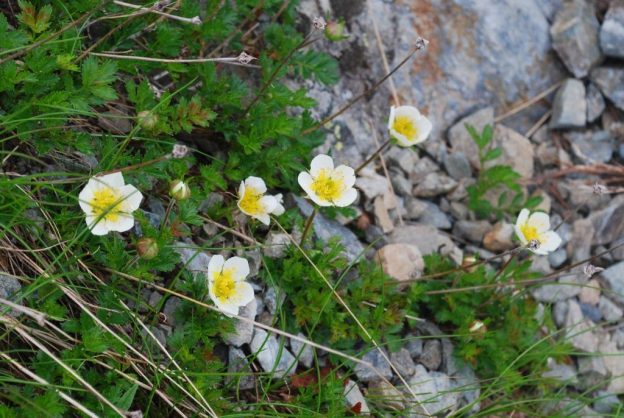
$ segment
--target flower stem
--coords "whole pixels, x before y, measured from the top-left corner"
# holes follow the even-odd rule
[[[305,225],[301,238],[300,243],[300,245],[303,245],[315,217],[318,210],[316,206],[315,205],[312,212],[308,218]]]
[[[389,139],[381,145],[374,153],[355,170],[355,174],[357,174],[371,162],[391,143],[391,139]]]

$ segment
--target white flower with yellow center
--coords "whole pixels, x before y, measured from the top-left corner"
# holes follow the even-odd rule
[[[555,251],[560,245],[562,241],[558,234],[550,229],[550,220],[548,214],[541,212],[535,212],[531,214],[527,208],[521,210],[516,222],[515,231],[522,244],[526,246],[536,254],[542,255],[546,255],[550,252]]]
[[[123,175],[119,172],[106,175],[92,177],[79,195],[79,203],[86,216],[86,224],[94,235],[105,235],[110,231],[124,232],[132,228],[134,224],[133,212],[138,209],[143,198],[142,194],[133,186],[125,184]]]
[[[260,178],[251,176],[240,184],[239,188],[237,205],[242,212],[260,221],[265,225],[269,225],[270,221],[270,214],[280,215],[283,211],[283,206],[281,205],[281,195],[279,195],[280,201],[278,201],[277,196],[265,195],[267,188],[264,181]],[[280,208],[282,209],[281,213],[278,213]]]
[[[315,157],[311,163],[311,168],[309,172],[301,172],[298,177],[298,183],[308,195],[311,200],[320,206],[332,206],[345,207],[351,205],[356,199],[358,195],[357,190],[353,187],[356,181],[354,169],[345,165],[341,165],[335,168],[332,158],[322,154]]]
[[[408,147],[425,141],[429,135],[432,129],[432,125],[428,118],[421,114],[418,109],[412,106],[402,106],[396,107],[392,106],[388,126],[390,132],[390,136],[396,140],[398,144],[404,147]]]
[[[237,315],[239,311],[239,307],[247,305],[254,297],[254,292],[252,287],[245,279],[249,273],[249,266],[246,259],[239,257],[232,257],[226,260],[220,255],[216,255],[210,258],[208,266],[208,282],[210,298],[223,313],[228,316]]]

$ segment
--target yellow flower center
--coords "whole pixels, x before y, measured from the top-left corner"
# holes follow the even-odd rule
[[[318,197],[324,200],[332,202],[339,198],[345,189],[343,179],[341,178],[333,178],[329,170],[325,169],[320,171],[313,181],[310,187]]]
[[[245,191],[243,196],[239,203],[240,208],[247,214],[255,215],[260,214],[265,212],[264,207],[260,201],[263,195],[255,189],[251,187],[245,187]]]
[[[236,283],[233,277],[234,269],[225,269],[220,272],[214,274],[213,279],[213,292],[215,296],[222,302],[229,300],[236,292]]]
[[[393,129],[400,134],[410,139],[414,139],[418,133],[418,129],[414,123],[413,123],[412,119],[407,116],[397,116],[394,120]]]
[[[539,242],[541,242],[540,235],[536,227],[530,225],[526,223],[520,227],[520,229],[524,236],[527,241],[530,241],[535,240]]]
[[[106,221],[115,222],[119,219],[119,213],[123,211],[121,205],[123,200],[123,196],[109,187],[103,187],[95,191],[92,199],[90,203],[92,214],[98,218],[105,219]]]

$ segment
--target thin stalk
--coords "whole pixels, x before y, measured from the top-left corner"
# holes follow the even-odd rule
[[[315,205],[312,212],[306,222],[302,235],[300,242],[300,245],[303,245],[307,236],[308,233],[312,225],[314,219],[318,211],[317,207]]]
[[[377,157],[383,150],[389,146],[391,142],[391,138],[390,138],[382,144],[374,153],[359,166],[355,169],[355,174],[357,174]]]

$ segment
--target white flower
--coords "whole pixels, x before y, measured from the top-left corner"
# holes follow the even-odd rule
[[[272,212],[271,211],[272,214],[277,216],[282,215],[285,211],[285,209],[283,205],[283,196],[282,194],[278,194],[273,196],[276,200],[276,205]]]
[[[308,195],[310,199],[320,206],[332,206],[345,207],[350,205],[356,200],[358,193],[353,187],[356,181],[355,173],[353,169],[345,165],[341,165],[335,168],[332,158],[326,155],[321,154],[312,159],[310,172],[301,172],[298,177],[298,183]]]
[[[92,177],[79,195],[79,203],[86,216],[86,223],[94,235],[105,235],[110,231],[125,232],[134,226],[133,212],[138,209],[143,198],[142,194],[132,185],[126,185],[120,171],[108,175]]]
[[[408,147],[425,141],[429,135],[432,129],[432,125],[428,118],[423,115],[414,106],[402,106],[396,107],[392,106],[388,126],[391,135],[402,147]]]
[[[562,241],[558,234],[550,229],[550,222],[548,214],[541,212],[535,212],[531,214],[527,208],[521,210],[515,225],[515,231],[522,244],[526,246],[529,245],[529,249],[535,253],[541,255],[546,255],[550,252],[555,251],[560,245]],[[531,242],[540,244],[533,248],[530,246]]]
[[[249,273],[249,266],[246,259],[239,257],[232,257],[225,261],[222,255],[216,255],[211,257],[208,266],[208,282],[210,298],[223,313],[228,316],[237,315],[239,311],[239,307],[247,305],[254,297],[254,292],[252,287],[245,279]]]
[[[280,202],[275,196],[265,195],[267,189],[265,183],[261,178],[250,176],[240,184],[239,188],[237,205],[242,212],[260,221],[267,226],[270,222],[270,214],[280,215],[283,212],[283,207],[281,204],[281,194],[280,197]],[[281,213],[276,213],[278,206],[282,209]]]

